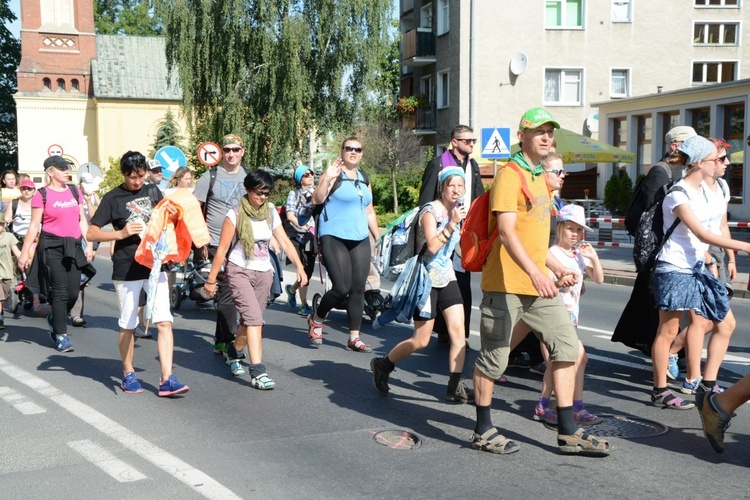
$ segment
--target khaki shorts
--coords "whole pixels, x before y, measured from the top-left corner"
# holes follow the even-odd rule
[[[2,279],[0,282],[0,301],[4,301],[11,298],[11,285],[12,279]]]
[[[548,347],[551,362],[573,362],[577,360],[579,345],[577,333],[559,293],[554,299],[545,299],[535,296],[509,294],[497,292],[484,292],[480,308],[481,317],[480,324],[481,347],[475,366],[488,377],[495,379],[501,376],[507,368],[513,326],[520,320],[524,320],[535,334]]]

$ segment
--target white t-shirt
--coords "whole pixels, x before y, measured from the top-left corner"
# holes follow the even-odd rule
[[[669,263],[680,268],[692,269],[696,262],[705,260],[705,255],[709,245],[702,242],[681,222],[675,229],[660,251],[657,260]],[[665,233],[671,226],[677,217],[673,212],[676,207],[684,204],[688,204],[693,214],[705,228],[708,224],[712,217],[712,210],[708,196],[707,189],[703,184],[696,190],[682,180],[674,185],[683,187],[688,194],[675,190],[666,195],[662,206],[663,216],[663,226]]]
[[[269,228],[268,220],[251,220],[255,244],[252,254],[248,260],[242,244],[239,240],[236,243],[227,258],[229,262],[244,268],[257,271],[264,272],[269,270],[273,271],[273,266],[270,259],[269,250],[269,242],[272,236],[272,230],[280,225],[281,221],[277,211],[271,206],[270,208],[272,216],[272,227]],[[230,209],[226,216],[236,229],[237,224],[237,215],[234,209]]]
[[[726,183],[723,179],[719,178],[713,191],[704,181],[701,186],[704,190],[707,196],[711,212],[711,217],[708,224],[707,229],[711,232],[717,235],[721,235],[721,226],[724,216],[727,212],[727,207],[730,197],[729,189]]]
[[[587,267],[593,266],[591,260],[584,257],[576,251],[573,255],[554,244],[548,251],[557,258],[561,265],[567,269],[574,270],[576,275],[585,273]],[[574,326],[578,325],[580,295],[583,285],[583,278],[573,286],[560,288],[559,292],[562,298],[566,308],[570,315],[571,322]]]

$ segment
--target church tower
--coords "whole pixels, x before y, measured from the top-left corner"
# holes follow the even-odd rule
[[[96,40],[94,30],[93,0],[21,0],[21,41],[22,57],[17,72],[19,93],[24,94],[55,93],[77,94],[87,96],[92,94],[91,75],[91,60],[96,57]]]

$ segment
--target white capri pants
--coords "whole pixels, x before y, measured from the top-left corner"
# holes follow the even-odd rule
[[[120,311],[120,316],[118,322],[119,328],[127,330],[133,330],[137,325],[138,319],[137,315],[139,299],[141,290],[146,290],[148,286],[148,279],[143,280],[125,281],[115,281],[115,287],[117,294]],[[169,293],[169,288],[166,273],[162,271],[159,276],[151,322],[155,324],[162,322],[173,322],[173,317],[170,312]]]

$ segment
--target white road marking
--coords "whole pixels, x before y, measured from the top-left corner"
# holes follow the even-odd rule
[[[24,396],[9,387],[0,387],[0,397],[20,412],[25,415],[45,413],[46,409],[29,400]]]
[[[81,440],[79,441],[67,442],[69,446],[99,468],[119,482],[131,482],[146,479],[147,477],[124,462],[118,459],[103,448],[97,444],[89,440]]]
[[[38,392],[105,435],[113,439],[182,482],[199,494],[210,499],[237,499],[242,498],[211,477],[148,441],[91,407],[62,392],[42,379],[8,362],[0,357],[0,369],[9,376]]]

